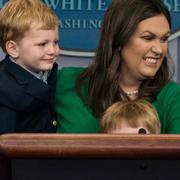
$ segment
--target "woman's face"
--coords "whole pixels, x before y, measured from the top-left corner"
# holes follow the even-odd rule
[[[140,81],[145,79],[151,77],[155,76],[156,73],[160,67],[164,58],[165,57],[167,52],[167,48],[168,38],[170,34],[170,29],[169,24],[167,20],[164,15],[159,15],[147,19],[140,22],[136,30],[128,42],[121,50],[123,61],[122,59],[121,74],[122,72],[121,77],[126,79],[124,80],[136,80]]]

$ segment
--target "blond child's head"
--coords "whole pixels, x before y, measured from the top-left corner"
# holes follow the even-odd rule
[[[132,101],[123,101],[117,102],[115,103],[106,110],[101,120],[101,125],[103,132],[108,133],[133,133],[137,134],[139,130],[139,129],[143,128],[148,133],[156,134],[160,133],[160,122],[156,111],[152,106],[151,104],[144,100],[136,100]]]
[[[4,51],[5,52],[7,53],[6,48],[6,42],[10,40],[16,41],[21,40],[33,25],[37,27],[37,24],[40,29],[47,30],[54,29],[58,27],[58,18],[51,9],[40,0],[9,0],[3,7],[0,11],[0,45]]]
[[[9,0],[0,11],[0,45],[4,51],[10,58],[14,62],[26,70],[34,73],[38,73],[47,71],[48,72],[53,68],[54,64],[58,57],[60,52],[58,41],[59,41],[59,37],[58,18],[50,8],[45,4],[39,0]]]

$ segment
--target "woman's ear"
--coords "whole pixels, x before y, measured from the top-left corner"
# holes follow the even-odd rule
[[[5,45],[7,53],[13,58],[16,59],[19,57],[18,45],[17,44],[15,41],[10,40],[8,41],[7,41]]]

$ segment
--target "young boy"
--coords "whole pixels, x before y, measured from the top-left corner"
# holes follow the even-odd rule
[[[151,104],[144,100],[135,100],[133,101],[122,101],[115,103],[106,110],[101,120],[101,126],[103,130],[103,132],[107,133],[118,134],[127,134],[132,133],[130,134],[146,133],[159,134],[160,132],[160,122],[156,111],[152,106]]]
[[[56,120],[56,116],[53,105],[56,80],[57,65],[55,62],[60,52],[58,44],[59,37],[58,36],[58,19],[57,17],[48,6],[47,6],[39,0],[9,0],[0,11],[0,45],[6,54],[5,59],[0,62],[0,133],[21,132],[56,132],[57,121]],[[43,74],[45,78],[41,80],[40,75]]]

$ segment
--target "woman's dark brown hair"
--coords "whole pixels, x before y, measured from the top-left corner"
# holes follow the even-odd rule
[[[171,27],[171,20],[169,12],[167,8],[161,0],[113,0],[111,4],[107,10],[104,16],[101,32],[100,42],[96,54],[96,59],[80,76],[77,83],[77,91],[80,96],[80,90],[82,85],[84,81],[88,79],[88,90],[89,95],[88,99],[83,100],[87,101],[96,117],[100,117],[104,110],[108,108],[110,105],[119,100],[121,100],[119,89],[119,84],[121,61],[121,56],[118,49],[124,47],[138,26],[139,22],[148,18],[162,14],[166,17],[170,27]],[[138,97],[143,98],[151,102],[153,101],[158,93],[165,84],[169,81],[170,77],[170,70],[169,70],[167,58],[165,57],[161,66],[155,76],[151,79],[144,80],[141,85]]]

